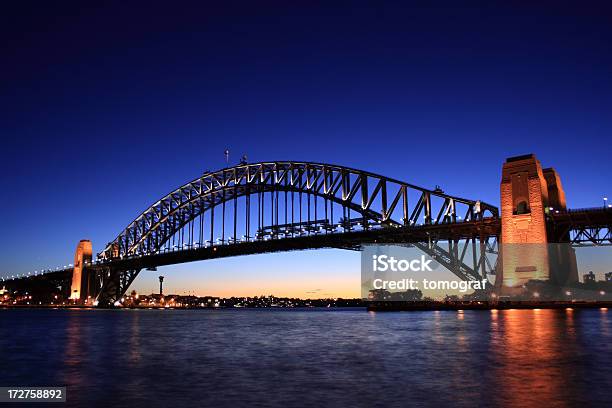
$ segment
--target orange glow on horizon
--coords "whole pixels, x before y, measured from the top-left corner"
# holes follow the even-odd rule
[[[193,285],[187,288],[180,284],[174,284],[171,280],[164,286],[164,292],[179,295],[185,295],[225,297],[248,297],[273,295],[278,297],[299,298],[305,299],[340,298],[350,299],[361,297],[361,290],[359,278],[348,280],[344,278],[331,277],[324,279],[312,279],[308,277],[296,278],[279,281],[268,278],[259,280],[244,280],[240,282],[225,282],[216,280],[211,282],[195,282],[197,286]],[[158,293],[158,288],[152,285],[141,285],[137,283],[134,288],[137,292],[145,294],[152,293]]]

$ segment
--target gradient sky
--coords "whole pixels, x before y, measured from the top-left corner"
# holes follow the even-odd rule
[[[181,2],[120,2],[92,5],[76,2],[22,2],[4,6],[1,14],[0,157],[3,197],[0,208],[4,216],[0,238],[0,276],[70,263],[78,239],[90,238],[97,252],[153,201],[205,171],[224,167],[223,151],[229,147],[233,163],[246,153],[250,161],[299,160],[326,162],[364,169],[430,188],[439,183],[446,192],[498,204],[501,165],[505,157],[534,152],[546,167],[553,166],[560,172],[570,207],[600,206],[603,196],[612,194],[612,145],[612,12],[605,2],[459,2],[390,2]],[[244,257],[163,268],[168,291],[241,295],[267,293],[304,296],[313,291],[338,296],[359,295],[359,253],[332,250]],[[157,273],[142,272],[134,286],[144,292],[155,290]]]

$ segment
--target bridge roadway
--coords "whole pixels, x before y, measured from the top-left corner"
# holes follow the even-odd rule
[[[391,243],[426,243],[431,239],[445,241],[497,236],[501,227],[499,219],[490,217],[481,220],[450,224],[424,225],[420,226],[380,228],[363,231],[347,232],[343,233],[317,234],[295,237],[240,242],[233,244],[219,244],[212,246],[197,248],[191,248],[146,255],[139,255],[117,259],[87,266],[94,269],[107,267],[111,264],[113,268],[122,269],[142,269],[188,262],[244,255],[311,249],[336,248],[358,250],[362,244],[378,242]]]
[[[569,241],[574,246],[597,245],[612,245],[612,208],[608,207],[596,207],[594,208],[570,209],[562,211],[554,210],[549,213],[547,219],[549,234],[555,241],[564,242]]]
[[[114,269],[144,269],[195,261],[261,253],[268,253],[297,250],[327,248],[358,249],[362,243],[384,242],[389,243],[425,243],[431,238],[441,240],[459,240],[473,238],[499,236],[501,225],[501,219],[488,217],[481,220],[444,224],[381,228],[371,230],[340,233],[318,234],[288,238],[249,241],[232,244],[219,244],[212,246],[174,250],[147,255],[139,255],[88,264],[87,268],[93,270],[105,269],[110,266]],[[612,209],[599,207],[561,211],[552,211],[548,216],[548,223],[555,236],[560,237],[572,231],[571,243],[575,245],[612,245]],[[13,279],[4,279],[4,283],[9,283],[14,280],[43,278],[56,279],[65,279],[72,275],[72,267]]]
[[[86,269],[94,271],[111,268],[120,270],[153,268],[181,263],[261,253],[268,253],[312,249],[335,248],[354,250],[358,250],[362,244],[379,242],[390,243],[427,243],[430,239],[439,241],[494,237],[498,236],[501,226],[500,218],[487,217],[480,220],[442,224],[378,228],[365,231],[358,231],[338,233],[317,233],[303,236],[272,239],[264,239],[227,244],[218,244],[211,246],[172,250],[145,255],[138,255],[95,262],[86,265]],[[71,267],[24,277],[28,279],[69,279],[74,268]],[[8,283],[14,280],[4,280]]]

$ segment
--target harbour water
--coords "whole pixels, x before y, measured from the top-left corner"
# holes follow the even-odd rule
[[[135,407],[314,406],[366,407],[379,406],[485,407],[506,406],[536,407],[612,406],[612,310],[578,310],[433,311],[374,313],[359,309],[123,310],[6,310],[0,310],[0,386],[67,386],[67,406]]]

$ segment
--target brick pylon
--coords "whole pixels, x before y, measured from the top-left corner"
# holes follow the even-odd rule
[[[75,254],[73,273],[71,289],[71,299],[78,300],[86,299],[87,295],[87,289],[88,283],[87,270],[84,269],[84,263],[92,261],[92,244],[90,240],[81,240],[77,246]]]
[[[551,237],[547,231],[547,215],[549,211],[566,210],[566,201],[560,178],[553,168],[542,169],[540,162],[533,154],[508,158],[503,165],[501,187],[501,219],[502,223],[500,257],[496,280],[496,285],[506,289],[520,288],[530,280],[548,281],[562,285],[574,279],[577,275],[573,250],[567,244],[549,245],[565,241],[564,237]]]

